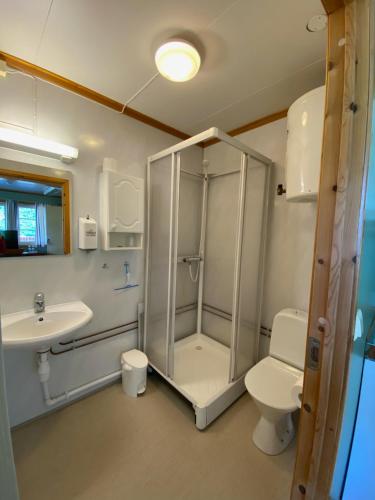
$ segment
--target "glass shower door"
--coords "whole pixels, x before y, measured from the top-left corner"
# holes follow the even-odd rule
[[[243,155],[239,205],[238,247],[236,253],[238,260],[236,264],[236,292],[234,296],[232,346],[231,381],[236,380],[248,371],[257,361],[261,306],[263,290],[263,276],[265,241],[267,228],[268,187],[269,179],[269,167],[264,165],[259,166],[254,160]]]
[[[145,351],[152,365],[163,374],[167,376],[173,376],[173,335],[173,327],[174,317],[171,313],[175,304],[174,293],[175,268],[174,261],[174,231],[176,212],[175,208],[176,200],[176,166],[179,155],[173,154],[148,163],[147,171],[147,184],[148,228],[146,266],[146,287],[147,291],[145,309]]]

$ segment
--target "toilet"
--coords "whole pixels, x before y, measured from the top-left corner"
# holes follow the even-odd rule
[[[129,396],[136,398],[139,395],[144,393],[146,389],[148,358],[144,353],[136,349],[133,349],[126,352],[122,353],[121,358],[123,391]]]
[[[282,452],[292,440],[295,434],[294,425],[292,419],[292,413],[299,407],[296,401],[292,396],[292,389],[294,385],[303,374],[307,333],[307,314],[302,311],[287,308],[281,311],[274,317],[270,347],[270,354],[250,369],[245,378],[245,386],[257,405],[261,415],[253,434],[253,442],[260,450],[269,455],[276,455]]]

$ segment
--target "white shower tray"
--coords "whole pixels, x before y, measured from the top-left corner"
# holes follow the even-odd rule
[[[196,416],[196,425],[198,429],[202,430],[214,420],[237,399],[245,392],[244,376],[232,383],[228,383],[230,359],[230,349],[206,335],[195,333],[175,343],[174,362],[174,378],[172,379],[166,376],[151,363],[152,367],[187,399],[192,403]]]

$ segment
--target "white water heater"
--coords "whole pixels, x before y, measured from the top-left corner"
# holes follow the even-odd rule
[[[286,199],[289,201],[300,202],[305,202],[316,200],[318,194],[321,159],[323,131],[325,99],[325,85],[311,91],[305,94],[298,99],[290,106],[287,117],[287,131],[288,129],[286,160]]]

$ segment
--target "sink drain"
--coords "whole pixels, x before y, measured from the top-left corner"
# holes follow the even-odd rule
[[[199,345],[194,348],[197,350],[202,350],[203,349],[202,346]]]

